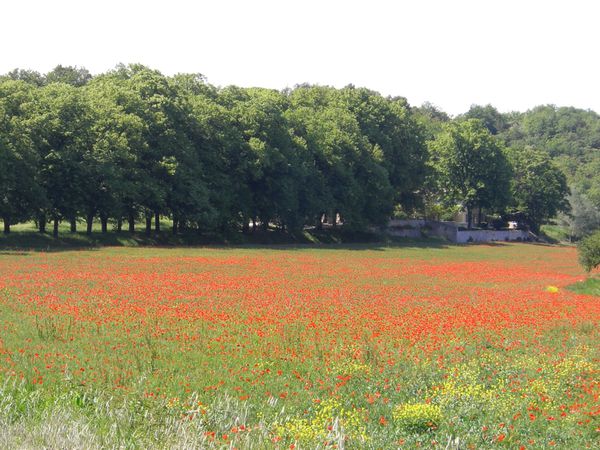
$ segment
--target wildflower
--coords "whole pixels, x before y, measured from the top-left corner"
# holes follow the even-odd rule
[[[443,417],[441,409],[438,405],[436,405],[425,403],[406,403],[397,406],[393,412],[394,421],[400,425],[401,427],[411,431],[423,432],[428,430],[437,428]]]

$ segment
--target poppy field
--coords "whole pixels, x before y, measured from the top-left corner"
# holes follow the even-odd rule
[[[414,247],[284,248],[207,248],[185,249],[128,248],[51,252],[0,252],[0,447],[163,448],[524,448],[599,448],[600,436],[600,297],[577,294],[564,288],[584,278],[574,248],[523,244]]]

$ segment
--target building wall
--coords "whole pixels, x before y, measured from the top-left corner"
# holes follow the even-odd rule
[[[391,220],[388,225],[387,231],[391,236],[417,238],[424,236],[433,236],[442,237],[454,243],[487,242],[502,241],[527,241],[531,240],[529,232],[524,230],[459,230],[458,224],[451,222],[443,222],[429,221],[421,219],[407,220]]]
[[[455,242],[459,243],[480,242],[509,241],[526,241],[530,240],[529,232],[524,230],[465,230],[463,231],[457,231],[457,237]]]

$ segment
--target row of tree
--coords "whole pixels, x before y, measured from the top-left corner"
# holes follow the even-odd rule
[[[568,200],[571,213],[559,215],[559,222],[566,226],[571,237],[580,238],[600,227],[600,115],[593,111],[567,107],[557,107],[550,105],[539,106],[525,112],[500,113],[491,105],[485,106],[472,106],[462,118],[476,118],[481,120],[492,134],[502,141],[507,147],[522,148],[537,148],[546,150],[556,165],[565,173],[570,189]]]
[[[447,215],[457,208],[467,208],[470,226],[473,209],[497,213],[521,211],[535,230],[544,219],[566,209],[566,179],[543,148],[524,146],[509,149],[492,134],[480,118],[447,120],[431,108],[411,108],[404,98],[387,98],[367,89],[350,86],[342,89],[305,85],[282,91],[237,87],[215,88],[198,74],[181,74],[169,77],[141,65],[122,66],[93,78],[85,69],[59,66],[47,75],[17,69],[0,78],[0,216],[8,233],[11,224],[34,219],[42,232],[50,221],[56,235],[60,221],[69,221],[74,232],[79,221],[85,221],[89,233],[98,218],[105,233],[111,220],[120,231],[125,221],[132,232],[138,220],[145,220],[147,233],[154,226],[159,230],[161,217],[171,217],[174,232],[186,228],[224,233],[274,224],[283,229],[299,230],[308,225],[321,226],[325,217],[334,224],[339,216],[346,226],[356,228],[384,224],[393,213]]]

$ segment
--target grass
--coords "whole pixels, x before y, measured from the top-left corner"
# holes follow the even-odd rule
[[[596,296],[600,296],[600,278],[594,277],[590,277],[583,281],[579,281],[571,285],[567,286],[567,289],[579,294],[592,295]]]
[[[571,243],[571,238],[568,227],[551,223],[549,224],[545,224],[540,227],[540,233],[541,237],[551,243]]]
[[[455,246],[425,241],[403,241],[403,245],[365,244],[168,248],[105,247],[47,252],[25,250],[0,252],[0,431],[0,448],[317,448],[582,448],[594,448],[598,440],[598,397],[600,300],[564,289],[582,277],[574,247],[503,243],[473,246]]]
[[[32,222],[12,226],[10,234],[0,234],[0,249],[16,249],[61,250],[106,247],[112,246],[123,247],[157,246],[182,247],[214,245],[295,245],[312,244],[316,245],[331,244],[387,244],[404,240],[392,239],[376,232],[347,230],[342,227],[319,230],[313,228],[294,233],[283,232],[273,228],[265,231],[259,230],[246,234],[239,232],[230,232],[223,235],[212,233],[199,234],[193,230],[173,235],[168,222],[161,222],[161,232],[144,233],[139,223],[134,233],[112,229],[105,233],[101,233],[100,224],[94,223],[93,231],[89,235],[79,227],[77,232],[71,233],[68,223],[60,223],[58,237],[54,238],[51,231],[44,233],[39,233]]]

